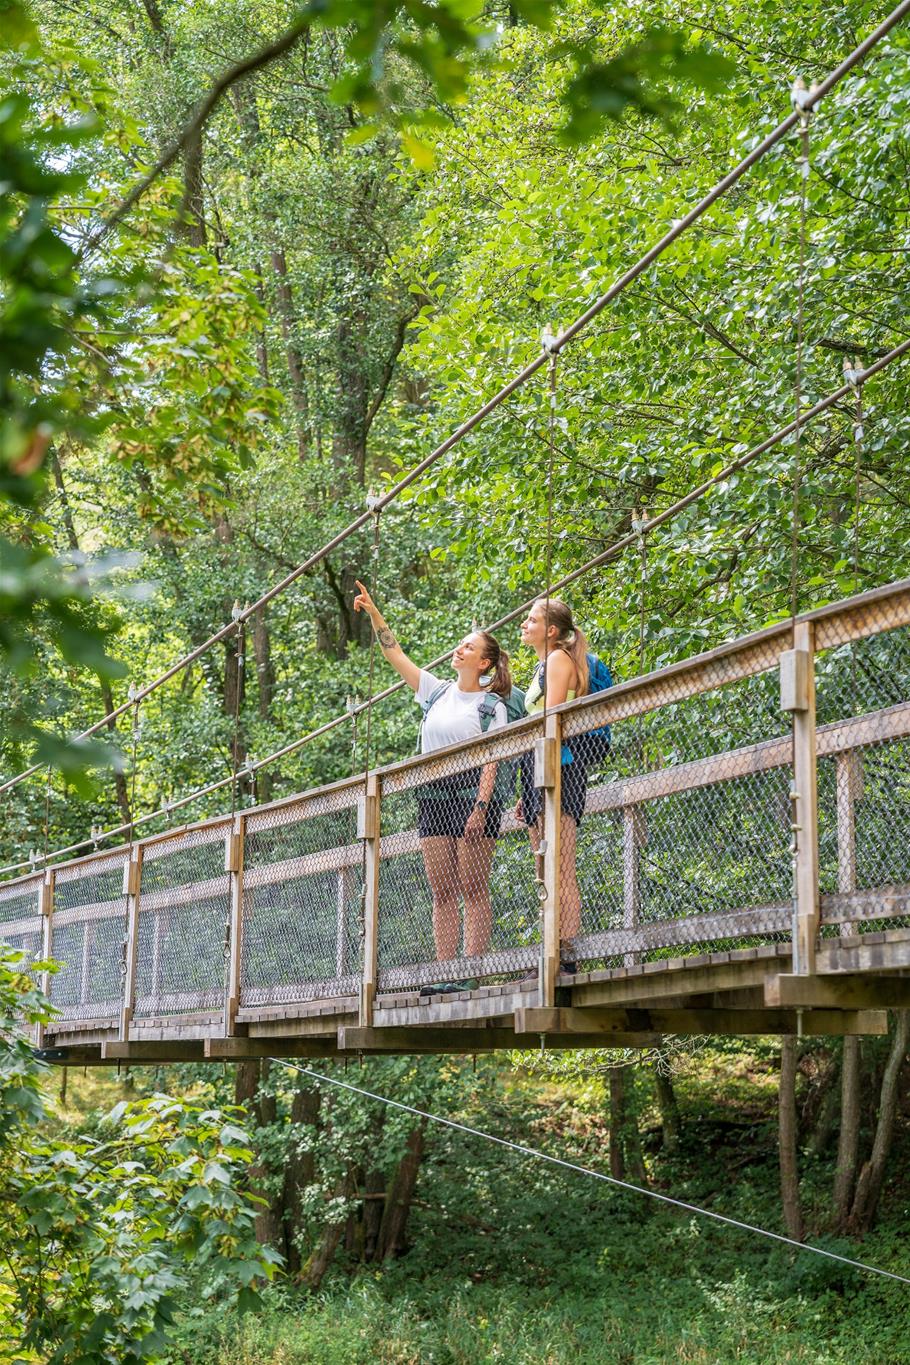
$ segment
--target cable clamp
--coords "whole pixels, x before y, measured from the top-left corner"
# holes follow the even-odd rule
[[[346,698],[346,706],[347,714],[352,717],[355,715],[357,704],[354,696],[348,695]]]
[[[855,396],[859,396],[861,386],[865,377],[865,371],[858,364],[856,357],[852,361],[848,358],[845,358],[843,366],[844,381],[849,385]]]
[[[377,516],[381,510],[382,495],[372,493],[368,493],[365,500],[368,511]]]
[[[232,620],[235,622],[239,621],[243,610],[239,601],[239,599],[235,599],[232,607],[231,614]]]
[[[130,682],[128,687],[127,696],[129,703],[134,703],[138,694],[138,690],[136,686],[133,682]]]
[[[813,100],[818,87],[815,83],[808,87],[803,77],[799,75],[795,80],[791,89],[791,102],[794,108],[800,115],[801,127],[807,127],[813,111],[812,105],[808,101]]]
[[[541,335],[541,345],[544,352],[549,356],[556,354],[558,350],[560,339],[560,334],[554,334],[549,323],[544,328]]]

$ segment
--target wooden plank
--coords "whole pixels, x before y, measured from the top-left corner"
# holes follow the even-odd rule
[[[133,848],[131,858],[124,864],[124,892],[126,896],[126,920],[124,944],[123,983],[123,996],[120,1019],[120,1041],[124,1043],[129,1041],[131,1021],[135,1004],[138,954],[138,918],[140,906],[143,851],[141,844]]]
[[[408,964],[379,972],[379,991],[398,991],[445,981],[461,980],[528,969],[539,964],[540,949],[536,946],[520,947],[516,946],[478,957],[464,957],[448,960]]]
[[[805,705],[793,710],[793,776],[798,829],[795,873],[796,917],[796,940],[794,944],[794,971],[808,976],[814,973],[816,950],[820,920],[819,897],[819,878],[815,678],[814,628],[810,622],[798,622],[794,629],[794,654],[806,656]]]
[[[316,1038],[328,1036],[334,1037],[339,1022],[354,1024],[359,1017],[358,1007],[344,1013],[283,1020],[271,1019],[260,1021],[250,1021],[246,1026],[248,1038],[272,1037],[299,1038]]]
[[[322,1013],[341,1013],[356,1012],[358,1008],[358,994],[350,994],[293,1002],[281,1005],[270,1004],[258,1005],[252,1003],[241,1008],[238,1012],[238,1023],[253,1021],[264,1021],[271,1018],[282,1019],[304,1018],[318,1015]],[[358,983],[357,979],[350,978],[355,989]]]
[[[902,580],[809,613],[802,619],[816,623],[817,645],[818,650],[836,647],[851,641],[910,624],[910,581]]]
[[[38,889],[38,908],[40,915],[41,946],[40,955],[46,961],[51,958],[54,924],[54,895],[55,877],[53,869],[47,869],[44,874],[43,880]],[[44,1045],[47,1024],[37,1023],[34,1030],[34,1044],[38,1049]],[[40,987],[46,999],[50,998],[52,973],[45,971],[41,974]]]
[[[324,1058],[337,1056],[336,1036],[334,1028],[323,1040],[270,1036],[261,1038],[238,1036],[227,1038],[207,1038],[204,1042],[204,1055],[206,1060],[232,1061],[273,1056],[279,1057]]]
[[[71,906],[64,909],[56,909],[54,915],[55,927],[60,928],[76,923],[91,923],[125,917],[124,897],[122,893],[113,900],[80,906]]]
[[[561,736],[560,717],[551,713],[545,717],[545,737],[539,742],[539,763],[535,754],[535,784],[543,787],[543,884],[540,968],[538,972],[539,1005],[548,1006],[554,1003],[560,955],[562,887],[561,882]]]
[[[691,1009],[645,1008],[607,1009],[577,1008],[551,1009],[524,1009],[515,1012],[515,1031],[536,1033],[599,1034],[607,1045],[614,1035],[634,1031],[686,1035],[723,1035],[742,1036],[792,1033],[797,1031],[797,1013],[795,1009]],[[836,1009],[802,1009],[802,1031],[809,1036],[840,1036],[845,1034],[882,1035],[887,1033],[887,1011],[880,1009],[846,1010]]]
[[[862,974],[836,973],[832,975],[807,977],[790,974],[780,974],[766,977],[764,988],[764,1000],[767,1005],[777,1007],[822,1008],[838,1010],[885,1010],[891,1008],[910,1009],[910,977],[876,977]]]
[[[501,1050],[534,1050],[540,1047],[539,1035],[517,1034],[507,1029],[470,1029],[454,1030],[423,1028],[356,1028],[339,1028],[337,1050],[341,1053],[357,1052],[419,1054],[427,1053],[468,1055]],[[546,1046],[579,1048],[603,1046],[602,1035],[555,1035],[546,1038]],[[653,1033],[629,1032],[616,1036],[615,1046],[635,1048],[653,1047],[659,1040],[659,1036]]]
[[[685,966],[649,975],[628,973],[616,979],[596,981],[573,989],[572,1004],[582,1006],[593,1005],[644,1004],[682,993],[732,990],[762,984],[769,970],[767,960],[759,958],[731,963],[728,955],[720,954],[728,960],[713,962],[709,965]],[[790,954],[789,944],[781,961],[788,962]]]
[[[226,1037],[235,1034],[235,1023],[241,997],[244,872],[245,816],[237,815],[226,838],[225,851],[225,864],[230,883],[227,952],[227,964],[223,1027]]]
[[[844,972],[880,972],[901,971],[910,968],[910,929],[903,928],[880,933],[867,933],[833,943],[824,940],[818,955],[818,972],[826,975]]]
[[[367,776],[365,791],[358,817],[358,836],[364,840],[363,935],[363,955],[359,1010],[359,1018],[362,1026],[370,1022],[377,987],[379,924],[379,892],[381,813],[381,790],[379,777],[373,772]]]
[[[708,943],[720,939],[732,939],[789,931],[791,916],[790,903],[777,903],[720,914],[692,915],[679,919],[660,921],[639,926],[636,930],[616,929],[581,936],[573,942],[580,959],[617,956],[679,945]],[[653,970],[661,970],[659,964],[646,964]]]
[[[101,1043],[101,1061],[142,1062],[167,1062],[201,1060],[204,1056],[202,1040],[172,1040],[152,1041],[118,1040]]]
[[[449,1025],[456,1022],[470,1022],[512,1014],[515,1009],[537,1000],[537,982],[524,983],[528,989],[515,989],[510,993],[497,996],[481,996],[477,993],[466,994],[460,997],[442,996],[423,1001],[418,1005],[402,1006],[391,1009],[374,1010],[372,1024],[378,1027],[409,1027],[415,1025]]]

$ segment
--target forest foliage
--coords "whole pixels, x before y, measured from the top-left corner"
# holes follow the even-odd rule
[[[0,861],[11,864],[151,811],[292,741],[369,693],[370,643],[351,608],[353,579],[364,575],[403,642],[421,661],[445,651],[472,622],[496,617],[579,565],[792,418],[799,384],[804,405],[839,386],[845,357],[869,363],[906,334],[909,40],[899,28],[813,117],[803,241],[796,140],[787,139],[559,357],[555,478],[548,488],[547,396],[542,376],[517,393],[382,515],[380,527],[349,539],[248,624],[246,673],[232,635],[88,746],[70,741],[334,536],[540,351],[542,329],[565,327],[788,111],[792,79],[821,77],[885,14],[872,0],[799,8],[725,0],[710,7],[618,5],[332,0],[299,8],[269,0],[88,0],[79,4],[0,5],[0,768],[5,777],[37,762],[38,778],[1,795]],[[4,1316],[35,1356],[72,1364],[90,1318],[99,1354],[137,1361],[168,1349],[175,1301],[194,1351],[241,1351],[244,1330],[224,1306],[267,1280],[279,1255],[287,1273],[260,1323],[279,1342],[297,1293],[340,1282],[343,1320],[374,1351],[435,1349],[440,1359],[577,1358],[596,1340],[620,1349],[667,1294],[658,1342],[692,1339],[692,1360],[721,1340],[729,1359],[774,1337],[776,1358],[859,1361],[870,1322],[896,1360],[905,1347],[888,1293],[749,1253],[719,1276],[728,1243],[638,1213],[496,1163],[405,1118],[255,1064],[230,1077],[180,1070],[105,1120],[46,1117],[37,1062],[11,1037],[10,1010],[44,1009],[14,961],[3,970]],[[755,1094],[778,1080],[768,1044],[678,1061],[679,1073],[582,1055],[574,1071],[545,1057],[532,1079],[451,1059],[372,1062],[370,1084],[416,1107],[461,1114],[610,1169],[780,1226],[772,1112]],[[575,612],[620,679],[683,657],[787,614],[792,580],[794,445],[784,443],[571,591]],[[910,573],[907,366],[869,385],[861,444],[849,402],[806,429],[800,446],[797,595],[803,609]],[[871,1159],[887,1106],[904,1142],[904,1079],[882,1100],[893,1040],[803,1047],[795,1057],[804,1230],[832,1240],[863,1231],[885,1260],[904,1265],[890,1210],[873,1233],[885,1169]],[[366,731],[347,722],[241,785],[242,801],[266,800],[364,767]],[[376,708],[372,761],[410,752],[416,718],[401,699]],[[834,1152],[843,1074],[862,1092],[848,1152]],[[622,1312],[585,1316],[608,1271]],[[339,1352],[334,1305],[307,1320]],[[704,1119],[718,1075],[729,1107]],[[469,1269],[450,1289],[453,1237]],[[190,805],[188,816],[214,814],[224,794]],[[678,1269],[678,1289],[653,1276],[654,1264]],[[249,1141],[229,1111],[236,1101],[248,1110]],[[693,1284],[706,1315],[687,1322]]]
[[[75,768],[104,754],[73,754],[64,742],[206,637],[363,510],[365,498],[414,464],[537,350],[543,326],[564,327],[781,116],[796,72],[819,76],[881,15],[873,4],[815,8],[797,24],[735,3],[698,23],[667,4],[646,28],[635,8],[594,14],[583,4],[488,10],[474,28],[453,4],[451,27],[422,27],[402,5],[384,39],[339,3],[276,59],[228,87],[200,131],[117,223],[103,225],[184,132],[220,74],[275,42],[295,16],[279,6],[149,4],[135,7],[31,7],[42,47],[8,51],[5,291],[29,341],[4,340],[8,410],[4,539],[17,599],[6,598],[1,739],[4,772],[50,761],[67,765],[51,782],[49,840],[56,846],[150,810],[231,771],[235,693],[240,688],[239,760],[266,756],[366,695],[369,663],[362,621],[350,611],[353,576],[366,571],[387,615],[419,658],[440,654],[472,618],[497,616],[541,587],[548,553],[544,383],[529,383],[383,515],[377,555],[366,531],[334,552],[250,624],[247,676],[238,679],[232,636],[103,736],[136,775],[104,779],[87,805],[69,799]],[[793,140],[783,143],[560,357],[551,559],[556,577],[601,550],[793,415],[800,192]],[[826,102],[813,122],[807,217],[802,395],[807,403],[837,387],[845,355],[867,362],[899,338],[905,280],[906,37],[899,28]],[[789,607],[793,446],[784,444],[572,591],[580,617],[619,677],[661,664],[773,619]],[[859,480],[847,404],[803,435],[798,599],[803,607],[906,573],[905,374],[899,366],[870,389]],[[245,797],[259,799],[342,775],[364,761],[363,738],[347,723],[246,783]],[[2,851],[9,862],[44,844],[44,772],[6,796]],[[583,144],[566,137],[566,119],[585,120],[572,85],[604,69],[599,114],[616,113],[611,82],[634,94],[625,119],[585,124]],[[414,720],[398,701],[378,707],[373,734],[380,759],[407,753]],[[410,149],[404,122],[419,108],[422,154]],[[379,41],[384,55],[365,88],[368,46]],[[44,309],[43,329],[30,327],[28,308]],[[218,795],[187,813],[214,811]]]

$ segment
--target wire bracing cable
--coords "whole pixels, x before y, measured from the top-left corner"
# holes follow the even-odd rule
[[[842,1264],[856,1270],[908,1285],[910,1281],[908,1277],[772,1231],[610,1175],[485,1131],[457,1120],[441,1116],[292,1062],[287,1059],[270,1058],[274,1065],[286,1067],[319,1083],[339,1088],[469,1136],[475,1137],[512,1151],[525,1158],[544,1162],[574,1173],[584,1175],[628,1192],[640,1195],[677,1209],[790,1247],[796,1251],[816,1255]]]
[[[548,354],[539,354],[388,491],[251,605],[247,606],[241,616],[241,622],[278,596],[367,524],[376,510],[382,511],[548,362]],[[761,141],[682,218],[674,221],[669,230],[552,342],[554,354],[570,342],[621,294],[722,197],[796,125],[801,115],[796,109]],[[904,0],[860,43],[828,77],[809,92],[801,108],[810,110],[826,95],[910,12],[910,0]],[[136,692],[141,701],[240,627],[238,621],[231,621]],[[127,701],[78,735],[75,740],[87,739],[125,713],[131,704]],[[1,794],[40,770],[41,764],[32,766],[0,785]]]

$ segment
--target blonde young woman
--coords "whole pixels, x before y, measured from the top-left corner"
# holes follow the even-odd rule
[[[451,961],[457,957],[461,935],[459,900],[464,902],[464,952],[469,958],[485,953],[491,933],[490,872],[503,812],[502,802],[495,798],[496,763],[490,763],[418,788],[418,831],[433,904],[433,930],[438,961]],[[353,610],[368,613],[383,655],[414,692],[425,712],[421,735],[421,750],[425,753],[502,728],[507,722],[506,707],[499,697],[508,697],[512,688],[508,657],[494,637],[478,630],[463,637],[451,657],[456,681],[447,681],[419,667],[404,653],[364,585],[358,581]],[[459,989],[455,983],[442,989]]]
[[[575,625],[570,608],[558,597],[536,599],[521,627],[521,641],[534,649],[539,661],[525,696],[525,710],[532,715],[578,697],[586,695],[589,690],[588,644],[584,633]],[[579,934],[581,926],[581,904],[576,865],[577,829],[584,812],[587,792],[587,767],[578,754],[564,745],[561,779],[560,875],[561,889],[561,938],[569,941]],[[537,854],[543,835],[543,792],[533,784],[533,761],[530,755],[521,761],[522,794],[516,808],[516,815],[527,824],[532,847]],[[576,964],[564,941],[561,950],[561,966],[564,971],[575,972]]]

